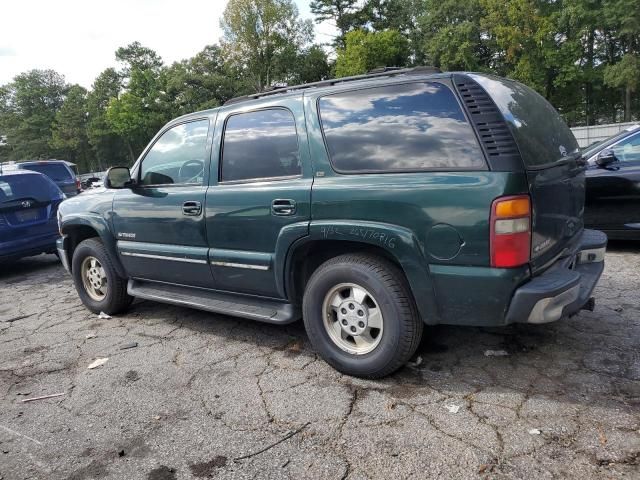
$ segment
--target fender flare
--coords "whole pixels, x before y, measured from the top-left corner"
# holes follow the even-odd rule
[[[352,220],[323,220],[321,221],[312,221],[309,226],[309,234],[294,242],[288,252],[286,260],[285,272],[289,272],[295,252],[309,242],[320,241],[344,241],[375,246],[381,248],[399,264],[406,277],[420,315],[426,324],[439,324],[439,317],[434,286],[429,271],[428,264],[416,238],[412,231],[406,228],[391,224],[376,222]],[[285,291],[292,291],[290,283],[293,275],[287,275],[285,279]]]
[[[105,218],[97,214],[87,213],[89,214],[75,214],[64,217],[61,223],[60,230],[65,240],[75,227],[89,227],[95,231],[105,247],[118,275],[123,278],[127,278],[126,272],[121,262],[117,251],[115,239]],[[69,265],[72,266],[72,256],[68,249],[68,243],[64,241],[65,251],[68,257]]]

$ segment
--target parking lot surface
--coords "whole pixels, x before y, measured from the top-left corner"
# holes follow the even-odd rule
[[[0,267],[0,479],[51,479],[314,478],[640,478],[640,250],[624,244],[608,251],[606,270],[595,293],[597,309],[550,325],[487,329],[440,326],[427,328],[417,356],[410,365],[383,381],[366,381],[340,375],[314,355],[301,323],[280,327],[138,300],[127,314],[104,320],[82,307],[71,281],[54,256],[43,256]],[[109,359],[101,367],[86,368],[100,357]],[[56,394],[61,396],[28,402],[22,400]]]

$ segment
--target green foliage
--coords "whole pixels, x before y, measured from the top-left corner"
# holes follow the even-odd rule
[[[418,21],[422,29],[424,56],[426,63],[447,70],[465,70],[480,71],[488,69],[493,51],[490,47],[491,41],[481,27],[480,22],[484,14],[484,10],[479,0],[470,0],[463,2],[456,0],[426,0],[424,13],[420,16]]]
[[[98,75],[93,84],[92,89],[87,96],[87,111],[88,115],[87,132],[88,139],[94,153],[95,162],[91,164],[93,170],[101,171],[111,166],[129,164],[129,159],[125,143],[122,138],[116,133],[108,122],[106,113],[108,105],[112,98],[117,98],[122,89],[122,77],[114,68],[108,68]]]
[[[364,9],[358,7],[358,0],[310,0],[310,10],[315,15],[315,19],[317,23],[328,21],[332,22],[338,30],[339,34],[335,39],[333,43],[337,48],[341,48],[345,46],[345,39],[347,32],[360,26],[367,16]]]
[[[345,40],[346,44],[345,48],[337,50],[336,70],[335,68],[336,77],[341,77],[365,73],[377,67],[394,66],[406,66],[409,60],[408,40],[399,32],[394,30],[389,30],[378,32],[368,32],[364,30],[355,30],[346,34]]]
[[[243,76],[241,72],[226,61],[221,48],[216,45],[210,45],[190,59],[175,63],[166,70],[166,91],[175,116],[219,106],[232,97],[252,92],[252,87]]]
[[[367,0],[358,15],[359,25],[368,25],[372,31],[395,30],[403,34],[407,39],[409,43],[410,56],[414,64],[421,64],[425,61],[422,46],[423,39],[421,27],[419,23],[419,17],[425,9],[425,0]],[[431,12],[432,8],[426,8],[427,12]]]
[[[76,85],[70,87],[62,76],[52,70],[32,70],[16,76],[13,81],[0,87],[0,161],[62,157],[78,163],[81,170],[101,170],[117,164],[130,164],[162,125],[175,116],[220,105],[230,98],[250,93],[283,81],[289,84],[314,82],[335,76],[357,75],[381,66],[434,65],[446,70],[466,70],[490,72],[522,81],[546,96],[572,126],[640,119],[640,9],[636,0],[409,0],[311,0],[310,6],[317,22],[328,20],[338,27],[334,56],[321,46],[312,42],[312,22],[300,20],[294,0],[229,0],[221,22],[225,34],[220,45],[210,45],[191,58],[166,66],[158,54],[136,41],[115,51],[117,68],[108,68],[97,76],[89,92]]]
[[[52,136],[50,142],[50,146],[57,151],[61,152],[65,159],[77,164],[80,169],[85,170],[91,169],[89,163],[89,144],[87,134],[87,90],[78,85],[73,85],[68,90],[63,104],[56,113],[52,126]]]
[[[296,60],[298,51],[312,39],[312,25],[310,21],[303,21],[299,19],[297,8],[292,0],[230,0],[226,7],[221,21],[224,37],[222,45],[226,55],[236,68],[243,69],[245,74],[253,80],[254,88],[259,91],[275,83],[285,81],[289,70]]]
[[[625,92],[624,115],[624,121],[631,121],[631,94],[637,92],[640,85],[640,59],[634,54],[628,53],[623,56],[620,62],[606,67],[604,75],[604,80],[606,84],[614,87],[623,88]]]
[[[632,92],[636,92],[640,83],[640,59],[635,54],[627,54],[622,57],[621,61],[615,64],[607,66],[604,76],[605,83],[611,86],[616,87],[628,88]]]
[[[329,78],[331,73],[331,68],[328,61],[326,52],[318,45],[314,45],[302,51],[298,54],[298,58],[296,62],[296,67],[292,72],[292,83],[297,84],[315,82]]]
[[[0,134],[5,140],[4,155],[6,160],[38,159],[51,157],[55,153],[50,144],[52,124],[58,109],[62,106],[65,94],[68,88],[62,76],[51,70],[32,70],[15,77],[12,83],[5,85],[0,93]]]

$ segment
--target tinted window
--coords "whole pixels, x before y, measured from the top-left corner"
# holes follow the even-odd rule
[[[363,171],[384,171],[419,170],[435,168],[471,168],[486,169],[486,164],[474,134],[463,114],[452,92],[444,85],[437,83],[411,83],[352,91],[321,97],[319,104],[323,129],[332,163],[337,170],[346,172]]]
[[[295,123],[292,113],[284,109],[270,109],[231,115],[227,121],[224,135],[222,159],[221,180],[225,181],[292,176],[301,174],[301,169]]]
[[[612,147],[612,148],[617,159],[621,161],[640,161],[640,134],[637,134],[622,141],[616,145]]]
[[[178,125],[165,132],[154,144],[142,161],[140,178],[143,185],[176,184],[202,184],[204,179],[204,166],[206,162],[206,152],[208,128],[208,119]]]
[[[487,77],[473,74],[469,75],[480,84],[490,95],[506,121],[515,138],[524,162],[527,166],[547,164],[559,160],[565,156],[573,154],[580,150],[573,134],[559,114],[543,97],[528,87],[516,82],[495,77]]]
[[[60,198],[62,194],[58,187],[49,179],[45,176],[33,174],[17,174],[11,175],[0,176],[0,204],[6,202],[26,198],[34,198],[38,200],[47,200]]]
[[[23,165],[22,168],[29,170],[38,172],[43,174],[56,181],[68,180],[72,177],[72,173],[66,166],[62,164],[46,163],[40,164],[33,164]]]

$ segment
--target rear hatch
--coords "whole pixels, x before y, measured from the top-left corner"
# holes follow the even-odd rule
[[[58,207],[64,197],[58,188],[52,181],[40,174],[17,172],[0,176],[0,243],[5,244],[55,232],[55,220]]]
[[[470,76],[488,92],[505,119],[518,146],[525,167],[532,203],[532,222],[531,267],[534,272],[543,268],[556,258],[572,248],[578,240],[583,227],[585,188],[584,163],[576,140],[571,131],[559,114],[544,98],[531,89],[516,82],[495,77],[474,74]]]

